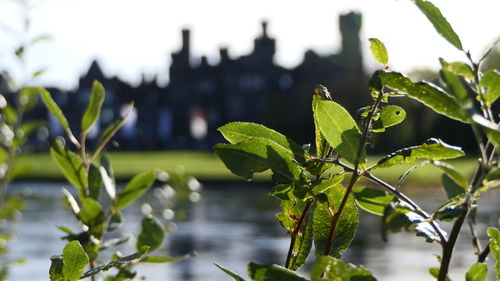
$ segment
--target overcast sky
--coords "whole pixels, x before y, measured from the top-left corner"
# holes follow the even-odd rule
[[[293,67],[301,61],[306,50],[311,49],[323,54],[338,52],[340,45],[338,26],[338,14],[356,10],[363,14],[363,26],[361,34],[366,66],[373,70],[376,66],[368,51],[368,38],[377,37],[385,43],[389,51],[391,67],[397,70],[406,71],[416,68],[437,68],[439,55],[448,60],[463,60],[463,55],[438,35],[427,20],[410,0],[311,0],[307,1],[281,0],[255,0],[251,1],[221,0],[32,0],[35,5],[30,14],[32,21],[32,34],[50,34],[53,40],[38,45],[29,52],[28,65],[32,71],[42,68],[49,70],[36,81],[45,85],[75,88],[79,76],[86,71],[92,59],[96,58],[100,61],[105,73],[110,76],[116,75],[134,83],[138,82],[143,72],[149,78],[157,73],[162,82],[167,81],[170,53],[180,48],[180,33],[182,28],[192,28],[192,57],[207,55],[211,63],[217,63],[219,46],[227,46],[231,56],[235,57],[249,53],[253,46],[253,39],[261,33],[260,21],[269,20],[269,34],[277,40],[276,62],[286,67]],[[440,8],[462,40],[463,45],[477,57],[493,42],[500,37],[500,0],[433,0],[434,4]],[[21,25],[21,13],[15,0],[0,0],[0,70],[7,69],[19,76],[12,53],[20,38],[17,31]]]

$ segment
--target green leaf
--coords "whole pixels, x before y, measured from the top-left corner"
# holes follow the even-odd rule
[[[273,144],[291,152],[295,156],[295,160],[302,164],[305,163],[305,157],[307,153],[303,148],[290,139],[280,133],[259,124],[247,122],[231,122],[217,129],[223,134],[221,135],[232,144],[234,144],[255,138],[263,138],[268,140]]]
[[[70,228],[63,226],[59,225],[55,227],[67,234],[72,234],[74,233],[73,230],[70,229]]]
[[[361,208],[366,211],[376,215],[383,216],[385,208],[388,204],[394,200],[395,196],[391,195],[386,192],[366,187],[357,187],[353,189],[352,193],[355,199],[356,204]]]
[[[89,259],[85,252],[83,248],[77,240],[69,242],[64,248],[63,251],[63,273],[65,281],[74,281],[79,280],[83,273],[85,268],[89,264]]]
[[[463,50],[462,44],[460,39],[446,19],[442,14],[440,10],[430,2],[423,0],[414,0],[418,8],[419,8],[432,24],[438,33],[451,44],[460,50]]]
[[[469,97],[468,91],[465,86],[464,84],[458,76],[451,72],[444,69],[440,71],[440,75],[441,79],[444,83],[446,86],[449,92],[450,93],[454,96],[464,105],[468,105],[472,103],[472,101]]]
[[[456,100],[434,85],[424,82],[415,83],[411,80],[400,73],[396,72],[386,72],[378,71],[377,74],[382,84],[391,89],[406,93],[409,97],[419,101],[433,110],[438,113],[459,121],[466,123],[470,123],[470,119],[465,112],[456,101]]]
[[[328,198],[328,206],[317,203],[315,205],[313,217],[313,229],[314,243],[317,255],[323,255],[328,242],[332,219],[327,208],[331,209],[335,213],[338,209],[346,191],[344,187],[339,184],[325,192]],[[359,215],[353,198],[349,196],[342,213],[338,221],[332,247],[330,253],[331,256],[340,257],[340,252],[346,250],[349,246],[354,236],[359,223]]]
[[[459,147],[449,145],[438,139],[432,138],[421,145],[401,149],[384,157],[384,158],[378,161],[374,169],[378,169],[385,168],[405,163],[412,163],[418,159],[434,160],[453,159],[465,155],[461,148]]]
[[[453,166],[447,163],[440,161],[431,161],[432,165],[438,168],[448,175],[452,180],[464,190],[468,189],[468,185],[467,181],[461,173]],[[452,196],[448,198],[455,197],[453,196]]]
[[[496,261],[495,267],[496,277],[497,280],[500,279],[500,233],[499,229],[491,227],[487,229],[487,233],[489,237],[489,241],[490,243],[489,247],[492,255]]]
[[[96,122],[98,120],[103,102],[105,97],[105,91],[103,85],[97,81],[94,81],[91,92],[88,106],[82,118],[82,122],[81,127],[83,134],[89,133],[88,132]]]
[[[81,200],[82,204],[82,208],[78,214],[79,217],[83,224],[87,225],[90,229],[90,233],[96,237],[96,238],[100,239],[103,233],[106,220],[104,213],[103,213],[101,204],[97,201],[89,197]]]
[[[473,114],[472,116],[472,120],[483,129],[487,136],[489,141],[491,142],[498,147],[499,145],[500,147],[500,130],[496,123],[493,122],[483,117],[482,115],[478,114]]]
[[[278,265],[263,265],[251,262],[248,267],[248,272],[250,277],[254,281],[309,281],[295,272]]]
[[[444,60],[445,59],[439,58],[443,70],[446,70],[458,76],[460,76],[468,80],[473,80],[474,78],[474,73],[472,69],[468,64],[461,62],[453,62],[449,63]]]
[[[404,121],[406,117],[406,111],[402,108],[398,106],[393,105],[389,105],[382,108],[378,111],[379,115],[377,120],[374,123],[374,127],[372,131],[375,132],[383,132],[387,128],[398,124]]]
[[[430,274],[437,279],[438,279],[439,275],[439,273],[440,269],[438,268],[430,268],[429,271]],[[445,281],[450,281],[452,280],[448,277],[450,276],[446,276]]]
[[[269,169],[273,170],[273,179],[278,183],[289,183],[295,181],[300,181],[302,172],[297,163],[293,161],[294,156],[290,151],[278,146],[273,142],[267,139],[257,137],[234,144],[217,144],[214,149],[216,153],[226,166],[232,173],[250,180],[255,172],[262,172]]]
[[[466,209],[464,194],[455,197],[449,200],[438,208],[438,210],[434,213],[433,218],[434,219],[444,221],[453,221],[457,219]]]
[[[359,163],[361,164],[366,162],[366,156],[365,147],[361,145],[361,133],[356,123],[346,109],[340,105],[332,101],[319,101],[317,105],[314,117],[317,121],[320,128],[321,132],[331,146],[344,158],[351,163],[355,163],[359,152]]]
[[[497,100],[500,95],[500,74],[499,74],[493,70],[487,70],[481,78],[480,82],[480,86],[484,88],[485,88],[484,97],[488,105],[492,104]]]
[[[141,258],[140,262],[143,263],[167,263],[176,262],[188,259],[192,257],[196,256],[196,252],[194,252],[192,253],[177,257],[173,257],[155,256],[148,256]]]
[[[143,250],[145,251],[138,252],[111,262],[105,265],[97,267],[84,273],[82,277],[80,278],[83,279],[88,278],[93,276],[96,275],[102,271],[106,271],[112,268],[121,266],[124,264],[129,263],[135,260],[139,260],[147,253],[147,249]]]
[[[370,49],[373,56],[378,62],[386,67],[388,63],[388,59],[389,59],[386,47],[385,46],[379,39],[373,38],[369,38],[370,44]]]
[[[55,116],[63,128],[64,128],[72,142],[75,143],[76,139],[70,129],[68,121],[59,107],[52,98],[50,94],[47,90],[43,88],[39,88],[39,92],[44,103],[47,108],[51,114]]]
[[[101,163],[103,165],[99,167],[99,173],[100,171],[102,181],[106,191],[110,198],[114,201],[116,198],[116,185],[114,177],[113,170],[111,165],[111,161],[109,157],[105,152],[101,157]]]
[[[310,252],[312,247],[313,237],[313,233],[312,212],[309,212],[302,225],[298,233],[293,246],[293,253],[290,259],[289,265],[289,269],[295,271],[301,267],[305,262]]]
[[[149,246],[149,251],[151,252],[158,248],[162,243],[164,238],[165,232],[164,228],[160,221],[151,215],[148,215],[143,218],[141,223],[142,229],[137,239],[136,248],[139,250],[145,246]]]
[[[20,91],[19,102],[20,107],[22,112],[26,112],[31,110],[37,105],[38,101],[39,87],[25,87]]]
[[[431,242],[436,241],[441,242],[439,235],[437,232],[428,221],[428,220],[415,212],[405,203],[401,202],[393,203],[387,205],[384,211],[382,227],[382,232],[383,240],[387,242],[388,232],[399,232],[402,230],[410,231],[414,230],[417,236],[421,236],[425,238],[427,242]],[[441,234],[445,231],[440,230]]]
[[[126,120],[130,114],[133,110],[134,106],[134,103],[131,103],[128,108],[125,114],[120,118],[106,128],[99,139],[97,146],[99,148],[103,148],[111,139],[125,123]],[[98,152],[97,150],[96,153]]]
[[[332,177],[333,178],[324,179],[319,183],[313,186],[312,188],[312,192],[317,195],[318,194],[327,192],[328,190],[341,183],[344,178],[344,174],[339,174]]]
[[[92,164],[89,168],[88,176],[89,192],[89,196],[94,199],[98,201],[100,194],[100,192],[103,186],[103,180],[98,166],[94,164]]]
[[[482,263],[476,263],[470,267],[466,274],[466,281],[484,281],[486,278],[488,269],[486,264]]]
[[[314,264],[311,270],[311,275],[312,281],[344,281],[348,280],[353,281],[376,281],[377,279],[373,276],[371,272],[363,267],[357,267],[352,264],[343,261],[329,256],[320,256]]]
[[[156,176],[155,171],[147,171],[149,172],[144,172],[133,177],[121,192],[119,193],[115,207],[118,211],[134,201],[138,198],[151,187],[155,180]]]
[[[29,121],[22,123],[16,135],[12,145],[14,149],[22,146],[23,145],[30,135],[40,128],[46,126],[46,122],[45,121],[35,120],[31,120],[33,121]]]
[[[214,263],[215,267],[216,266],[224,272],[230,276],[236,281],[245,281],[245,279],[244,279],[240,276],[231,270],[224,267],[217,263]]]
[[[453,198],[457,196],[462,195],[468,190],[460,185],[447,174],[443,174],[441,178],[443,186],[443,187],[448,198],[449,199]]]
[[[16,109],[13,107],[9,105],[6,105],[6,106],[2,108],[3,120],[5,123],[12,126],[17,123],[17,116]]]
[[[56,139],[53,144],[50,151],[51,155],[53,159],[57,164],[59,168],[63,173],[68,181],[76,188],[81,196],[84,197],[88,183],[87,174],[84,166],[79,157],[74,153],[64,148],[60,139]]]

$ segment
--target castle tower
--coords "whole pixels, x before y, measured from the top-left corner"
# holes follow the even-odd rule
[[[362,56],[360,38],[360,31],[362,23],[362,17],[360,13],[350,12],[350,13],[339,16],[339,27],[341,32],[342,42],[342,48],[340,56],[341,56],[343,66],[350,68],[362,68]]]

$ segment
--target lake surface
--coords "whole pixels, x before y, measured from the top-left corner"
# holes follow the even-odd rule
[[[274,216],[278,210],[278,201],[266,195],[272,186],[263,184],[221,185],[204,185],[199,202],[192,204],[185,204],[186,216],[184,221],[176,223],[175,232],[168,234],[165,242],[158,255],[179,256],[196,250],[198,255],[182,262],[166,264],[147,264],[139,266],[139,276],[145,276],[150,280],[222,281],[231,279],[213,265],[214,261],[244,276],[248,262],[284,264],[289,242],[287,234],[279,225]],[[17,281],[48,280],[49,259],[51,255],[60,254],[65,244],[60,238],[64,234],[54,226],[63,224],[76,230],[78,226],[72,214],[60,204],[61,188],[68,186],[60,183],[53,184],[19,183],[11,187],[11,193],[24,193],[27,208],[23,213],[21,222],[11,225],[11,230],[17,235],[10,245],[10,252],[5,258],[12,259],[24,257],[28,259],[26,264],[12,266],[10,280]],[[380,233],[380,217],[361,212],[360,226],[350,250],[344,253],[344,258],[357,265],[363,265],[372,271],[379,281],[414,280],[434,280],[428,273],[428,268],[439,266],[434,255],[440,253],[440,245],[425,243],[423,238],[417,237],[412,233],[401,233],[389,235],[389,242],[383,242]],[[470,242],[470,233],[466,229],[461,236],[452,263],[451,273],[452,280],[464,280],[464,275],[467,269],[475,260],[474,251]],[[498,220],[498,208],[500,200],[498,193],[483,195],[484,201],[478,211],[478,230],[484,246],[486,225],[495,225]],[[137,234],[142,215],[140,206],[147,201],[156,202],[152,191],[124,214],[127,232]],[[417,202],[429,211],[438,206],[443,198],[441,190],[428,190],[415,194]],[[126,255],[132,253],[134,242],[130,242],[120,250]],[[493,268],[490,267],[489,280],[494,280]],[[152,204],[154,209],[161,208],[160,204]],[[448,230],[451,225],[443,224],[443,229]]]

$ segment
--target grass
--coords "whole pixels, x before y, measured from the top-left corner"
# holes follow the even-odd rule
[[[163,151],[161,152],[112,152],[110,155],[115,172],[115,177],[119,180],[127,180],[137,173],[157,168],[171,173],[182,172],[192,175],[202,181],[243,181],[245,180],[232,174],[217,157],[215,154],[207,152],[177,151]],[[27,172],[17,179],[24,180],[57,181],[65,180],[56,165],[53,161],[48,153],[24,155],[18,158],[18,166],[25,168]],[[416,169],[408,178],[408,182],[414,185],[425,186],[436,186],[440,184],[440,172],[438,169],[428,166]],[[375,175],[390,183],[395,183],[400,175],[411,166],[406,164],[405,166],[385,169],[374,172]],[[458,170],[470,176],[475,168],[475,162],[469,158],[450,161],[450,163],[456,166]],[[270,180],[269,173],[261,173],[255,175],[255,181],[265,181]],[[373,157],[371,162],[375,161],[379,158]]]

